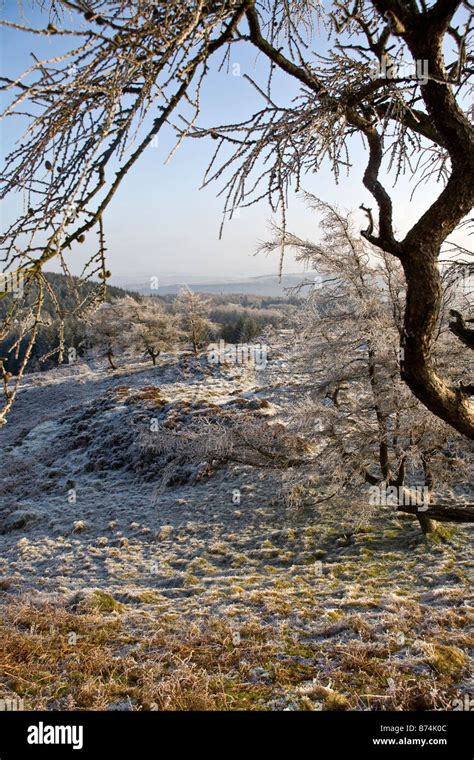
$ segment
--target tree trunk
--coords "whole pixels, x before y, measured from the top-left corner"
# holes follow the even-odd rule
[[[418,512],[417,517],[420,524],[421,529],[424,535],[430,534],[431,533],[435,533],[437,529],[437,523],[432,519]]]
[[[428,454],[423,453],[421,457],[423,466],[425,489],[426,487],[428,492],[424,506],[429,506],[431,503],[434,484],[434,478],[430,467]],[[437,528],[437,522],[419,511],[417,517],[422,531],[424,535],[436,532]]]
[[[428,80],[420,89],[428,117],[432,124],[434,142],[446,149],[450,157],[451,173],[438,197],[412,227],[401,242],[395,239],[392,223],[392,201],[378,179],[383,153],[382,139],[373,128],[362,127],[368,141],[370,158],[362,181],[377,201],[379,212],[379,236],[373,239],[371,224],[363,236],[399,258],[404,268],[407,288],[402,344],[404,359],[400,366],[402,377],[416,397],[434,414],[468,438],[474,439],[474,407],[464,389],[452,387],[435,370],[430,351],[435,338],[441,303],[441,286],[438,260],[441,247],[448,237],[471,211],[474,203],[474,128],[456,100],[455,87],[449,85],[443,54],[443,38],[460,3],[439,0],[421,14],[414,3],[373,1],[375,8],[384,16],[390,8],[391,23],[398,23],[398,32],[407,44],[414,61],[425,61],[430,73]]]
[[[427,509],[420,513],[420,507],[416,505],[398,504],[397,511],[414,515],[424,520],[430,519],[442,522],[467,523],[474,523],[474,504],[446,505],[442,505],[430,504]]]
[[[4,395],[6,399],[10,399],[10,392],[8,386],[12,376],[11,373],[6,370],[4,364],[4,360],[0,358],[0,374],[2,378],[3,384]]]
[[[450,330],[469,348],[474,350],[474,329],[468,328],[465,319],[461,313],[451,308],[450,315],[455,319],[449,323]],[[469,320],[467,321],[471,322],[474,320]]]
[[[442,295],[440,275],[437,260],[439,250],[421,242],[402,258],[407,284],[406,306],[404,322],[403,349],[403,359],[401,363],[401,375],[416,397],[433,413],[469,438],[474,438],[474,407],[465,393],[460,389],[451,387],[437,373],[431,361],[431,350],[438,324]]]
[[[107,357],[111,368],[114,370],[118,369],[117,368],[113,360],[113,353],[110,349],[107,353]]]
[[[391,478],[388,447],[387,417],[382,410],[380,391],[378,384],[376,365],[376,354],[370,340],[368,342],[368,369],[371,388],[374,401],[374,407],[376,415],[379,433],[379,460],[383,479],[388,482]]]

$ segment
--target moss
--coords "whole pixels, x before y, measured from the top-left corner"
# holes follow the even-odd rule
[[[308,646],[301,643],[290,640],[284,650],[287,655],[294,657],[301,657],[307,659],[314,658],[315,653],[313,649]]]
[[[441,525],[438,523],[435,531],[426,535],[425,537],[429,544],[434,545],[434,546],[450,542],[454,538],[456,534],[454,529],[449,527],[445,525]]]
[[[228,545],[222,542],[216,542],[210,546],[208,552],[214,555],[225,556],[229,555],[229,549]]]
[[[84,680],[84,673],[80,671],[74,671],[74,670],[68,672],[68,677],[70,681],[75,681],[79,682],[83,680]]]
[[[283,579],[279,578],[281,579],[276,580],[274,585],[274,589],[282,591],[292,588],[293,584],[291,580]]]
[[[388,539],[395,539],[399,537],[400,535],[400,531],[396,529],[391,529],[393,530],[388,530],[384,532],[384,537]]]
[[[160,595],[153,591],[148,590],[140,593],[139,598],[142,603],[147,604],[152,604],[161,601]]]
[[[358,607],[373,609],[376,609],[380,607],[380,599],[376,600],[376,599],[359,598],[356,600],[354,600],[354,604]]]
[[[259,556],[263,559],[270,559],[275,558],[279,556],[279,550],[276,548],[263,548],[259,550]]]
[[[194,573],[198,572],[211,574],[215,573],[215,567],[204,558],[202,557],[195,557],[192,561],[188,563],[187,567],[190,572]]]
[[[312,690],[311,698],[324,698],[324,709],[328,711],[333,711],[346,710],[350,708],[350,700],[342,694],[330,688],[315,684]]]
[[[244,686],[238,681],[227,679],[224,687],[226,695],[231,699],[229,707],[234,711],[245,710],[265,710],[265,704],[272,695],[272,691],[271,687],[258,684],[250,686]]]
[[[335,711],[348,709],[350,704],[348,699],[343,695],[335,691],[331,691],[330,693],[325,696],[325,706],[326,710],[330,710]]]
[[[334,564],[331,569],[333,577],[340,578],[349,575],[355,575],[360,568],[360,567],[357,563],[353,562],[348,562],[346,563]],[[364,568],[365,574],[369,568]]]
[[[188,574],[185,578],[185,586],[194,586],[199,584],[199,578],[190,574]]]
[[[275,679],[276,683],[286,686],[291,686],[298,685],[312,678],[314,674],[314,660],[312,660],[310,665],[295,658],[284,662],[284,664],[280,663],[274,668],[275,672]]]
[[[110,594],[101,590],[95,590],[88,599],[88,606],[89,606],[96,611],[104,613],[117,612],[121,613],[124,609],[124,605],[119,602]]]
[[[460,676],[467,666],[469,661],[467,655],[456,647],[438,644],[433,644],[432,651],[429,660],[429,664],[441,675],[447,676],[454,679]]]
[[[384,575],[384,567],[380,564],[372,564],[364,569],[364,575],[371,578],[377,578],[382,575]]]
[[[63,684],[59,684],[54,690],[51,696],[55,699],[57,699],[65,695],[69,692],[70,688],[70,687],[69,683],[65,683]]]
[[[299,709],[302,711],[315,711],[316,707],[314,703],[309,699],[309,697],[304,696],[300,698],[299,703]]]

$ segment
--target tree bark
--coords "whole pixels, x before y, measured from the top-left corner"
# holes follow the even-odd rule
[[[467,347],[474,350],[474,329],[468,328],[466,324],[466,320],[464,318],[458,311],[451,309],[449,314],[456,319],[448,324],[450,329]]]
[[[448,77],[443,58],[443,37],[459,4],[459,2],[439,2],[416,18],[408,4],[403,4],[408,22],[405,30],[402,34],[415,60],[427,60],[430,76],[421,90],[427,112],[448,151],[451,161],[451,175],[439,196],[408,233],[403,241],[401,258],[407,281],[407,298],[405,318],[405,364],[401,375],[416,396],[435,414],[467,437],[474,439],[474,405],[470,403],[467,394],[460,389],[452,388],[435,372],[430,357],[430,350],[438,320],[441,301],[441,287],[438,263],[439,252],[443,243],[472,208],[474,201],[474,128],[457,103],[453,88],[445,83]],[[398,13],[402,3],[394,3]]]
[[[458,104],[445,67],[443,55],[444,36],[460,3],[455,1],[440,2],[420,12],[415,3],[403,3],[396,0],[374,0],[373,4],[381,15],[389,15],[391,25],[407,44],[414,60],[426,62],[430,76],[421,91],[428,118],[433,123],[433,141],[446,149],[451,161],[451,173],[441,193],[400,242],[395,239],[392,226],[392,206],[390,197],[379,180],[383,154],[383,139],[373,125],[364,124],[357,113],[351,115],[354,126],[362,130],[367,138],[370,156],[363,181],[377,202],[379,213],[379,232],[377,237],[373,236],[372,225],[363,234],[371,243],[398,257],[403,264],[407,285],[407,292],[402,345],[405,354],[401,369],[402,377],[417,398],[435,415],[469,438],[474,439],[474,408],[465,389],[452,387],[435,371],[431,354],[441,306],[441,287],[438,259],[442,244],[471,210],[474,202],[474,128]]]
[[[113,353],[110,349],[107,353],[107,357],[111,368],[114,370],[118,369],[117,368],[113,360]]]
[[[432,471],[430,467],[429,458],[427,454],[423,453],[421,458],[423,466],[425,486],[428,492],[425,506],[431,504],[434,482]],[[437,528],[437,522],[430,517],[426,516],[424,512],[418,511],[417,515],[420,526],[423,533],[425,535],[436,532]]]
[[[440,250],[428,242],[419,240],[401,257],[407,283],[406,304],[402,344],[403,356],[401,363],[401,375],[416,397],[433,413],[469,438],[474,439],[474,406],[463,389],[450,386],[435,370],[431,358],[431,351],[437,328],[442,297],[441,280],[437,260]]]
[[[378,385],[376,366],[376,357],[375,350],[369,340],[368,357],[368,368],[370,383],[374,400],[374,406],[379,432],[379,461],[383,478],[387,482],[391,479],[388,445],[387,416],[383,412],[381,404],[380,391]]]
[[[429,504],[426,510],[423,506],[424,511],[420,513],[420,507],[416,505],[407,505],[401,504],[397,506],[397,511],[403,512],[427,519],[435,520],[441,522],[470,523],[474,523],[474,504],[464,505],[441,505]]]
[[[436,532],[437,528],[437,522],[429,517],[421,513],[417,513],[417,517],[423,534],[426,535]]]

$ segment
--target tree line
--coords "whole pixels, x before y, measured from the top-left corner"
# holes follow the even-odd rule
[[[101,286],[91,282],[81,283],[74,282],[72,289],[67,278],[60,274],[48,273],[47,277],[56,296],[55,302],[50,296],[44,310],[44,317],[26,371],[43,371],[69,361],[71,357],[84,356],[90,349],[108,358],[109,365],[115,368],[117,355],[124,352],[143,354],[155,364],[161,352],[188,347],[197,354],[209,340],[222,339],[229,343],[247,342],[258,336],[267,325],[279,325],[282,321],[285,301],[281,298],[281,308],[258,308],[224,303],[222,298],[216,298],[195,293],[189,288],[183,288],[176,297],[143,296],[107,285],[104,293]],[[24,326],[20,317],[7,339],[0,342],[0,359],[4,373],[14,376],[19,368],[27,340],[22,334]],[[8,308],[11,297],[0,303],[4,313]],[[65,317],[62,324],[57,313],[58,305]]]

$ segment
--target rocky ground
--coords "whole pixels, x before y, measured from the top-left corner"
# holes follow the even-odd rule
[[[388,511],[347,521],[337,509],[290,511],[282,499],[276,474],[230,464],[213,471],[181,463],[161,492],[157,486],[167,462],[143,447],[143,436],[155,418],[172,430],[209,409],[218,414],[238,410],[275,420],[291,394],[283,360],[276,355],[265,370],[215,367],[195,358],[165,356],[156,368],[132,360],[115,372],[83,363],[28,377],[6,426],[1,430],[0,537],[1,608],[0,698],[21,698],[28,709],[453,709],[474,691],[469,669],[473,656],[471,527],[458,528],[427,544],[411,516],[395,517]]]

